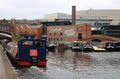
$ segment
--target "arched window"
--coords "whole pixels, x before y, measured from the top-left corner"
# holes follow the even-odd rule
[[[78,39],[82,39],[82,33],[78,33]]]

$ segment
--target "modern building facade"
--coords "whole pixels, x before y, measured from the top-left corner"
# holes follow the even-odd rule
[[[71,21],[71,15],[70,15],[63,13],[52,13],[50,14],[46,14],[44,18],[45,21],[67,21],[65,20],[70,21]]]
[[[120,22],[120,16],[119,18],[120,14],[120,10],[98,10],[90,9],[88,10],[84,10],[76,11],[76,24],[82,24],[87,23],[92,25],[93,26],[97,26],[100,27],[98,26],[109,25],[118,25]],[[72,16],[70,15],[68,15],[64,13],[55,13],[51,14],[45,15],[45,18],[43,18],[49,21],[51,20],[54,21],[58,20],[67,21],[65,20],[70,21],[72,20]]]
[[[120,25],[111,25],[107,26],[103,26],[101,29],[101,34],[104,35],[113,36],[111,37],[116,37],[120,38]]]

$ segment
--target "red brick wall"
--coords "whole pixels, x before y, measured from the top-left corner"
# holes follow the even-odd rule
[[[16,26],[16,33],[23,34],[35,34],[35,37],[33,38],[37,39],[41,39],[42,37],[42,26],[41,26],[38,28],[30,28],[28,24],[21,25],[19,24],[17,28]]]
[[[72,41],[79,40],[78,37],[78,33],[81,33],[82,35],[82,39],[89,38],[91,37],[91,25],[85,24],[79,24],[81,25],[76,25],[62,26],[48,26],[47,29],[47,41],[53,41],[51,42],[55,41]],[[62,40],[61,39],[62,37]]]

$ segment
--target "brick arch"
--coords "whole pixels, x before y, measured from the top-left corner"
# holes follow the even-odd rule
[[[94,39],[91,41],[100,42],[102,41],[99,39]]]

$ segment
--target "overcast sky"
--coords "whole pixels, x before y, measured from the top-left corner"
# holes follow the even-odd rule
[[[91,8],[92,9],[120,9],[120,0],[1,0],[0,3],[0,19],[6,18],[7,19],[15,18],[16,19],[39,19],[44,17],[44,15],[52,13],[56,13],[57,12],[62,13],[71,14],[71,9],[72,11],[71,7],[74,5],[76,6],[76,10],[87,10]]]

